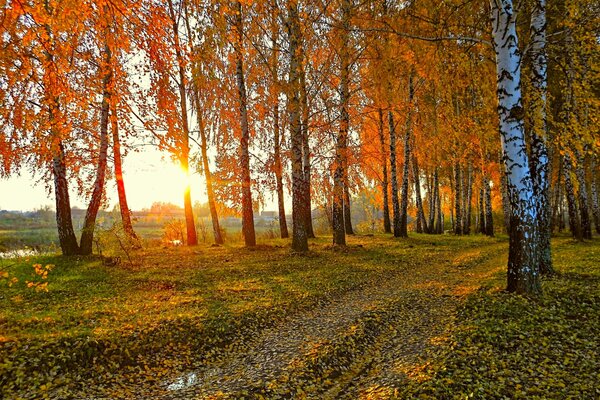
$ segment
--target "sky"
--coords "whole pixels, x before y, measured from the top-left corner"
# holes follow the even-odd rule
[[[163,158],[164,154],[153,148],[147,148],[141,151],[129,153],[125,159],[123,167],[125,184],[129,207],[134,210],[139,210],[150,207],[153,202],[169,202],[183,206],[183,189],[185,185],[186,179],[178,164],[174,163],[167,158]],[[46,205],[54,209],[54,195],[48,193],[43,183],[34,184],[38,180],[30,175],[27,171],[23,171],[20,176],[14,176],[8,179],[0,178],[0,209],[25,211],[34,210]],[[197,173],[191,176],[191,193],[193,202],[198,201],[203,203],[207,201],[204,178]],[[107,195],[109,199],[109,210],[118,202],[116,186],[113,178],[107,182]],[[86,199],[79,197],[72,190],[71,195],[71,205],[86,209]]]

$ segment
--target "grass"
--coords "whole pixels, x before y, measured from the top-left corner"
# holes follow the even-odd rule
[[[467,237],[414,235],[404,241],[376,235],[351,237],[347,250],[331,249],[328,237],[311,241],[311,252],[302,256],[290,254],[287,241],[271,240],[251,250],[239,246],[152,248],[133,254],[133,266],[124,258],[118,266],[109,266],[100,258],[44,256],[14,261],[1,260],[18,281],[13,287],[0,286],[0,397],[13,398],[42,397],[49,392],[58,397],[72,396],[91,384],[117,387],[124,391],[133,381],[160,382],[177,371],[203,363],[240,339],[251,336],[296,312],[318,306],[334,296],[363,287],[382,275],[394,273],[403,268],[405,272],[446,259],[468,258],[487,246],[504,247],[505,239],[493,239],[477,236]],[[524,397],[537,395],[529,381],[536,381],[562,394],[591,393],[598,388],[598,377],[597,344],[592,343],[600,332],[598,242],[579,244],[562,237],[555,242],[554,257],[559,274],[544,283],[544,295],[534,300],[502,293],[503,276],[499,275],[486,284],[486,288],[472,295],[459,316],[457,332],[452,343],[428,370],[429,379],[411,382],[400,397],[462,398],[472,393],[477,397]],[[48,277],[48,292],[27,288],[24,281],[33,279],[33,263],[56,265]],[[499,383],[496,378],[498,371],[506,372],[504,383]],[[591,388],[572,386],[585,380]],[[548,357],[537,358],[539,345],[546,350],[538,353]],[[566,364],[566,375],[558,368]],[[550,349],[559,342],[559,351]],[[555,375],[546,377],[539,370]],[[559,386],[561,382],[569,385],[566,389]]]
[[[600,264],[600,244],[597,237],[592,242],[578,243],[569,238],[564,237],[553,240],[553,257],[556,275],[543,280],[543,294],[535,299],[504,293],[504,274],[497,276],[469,298],[458,317],[458,329],[451,344],[429,369],[430,377],[425,382],[413,381],[397,396],[403,398],[454,399],[474,398],[553,399],[585,399],[600,398]]]

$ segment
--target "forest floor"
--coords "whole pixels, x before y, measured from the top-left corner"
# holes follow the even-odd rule
[[[0,398],[160,398],[164,399],[243,398],[385,399],[390,398],[600,398],[600,344],[600,240],[579,244],[565,237],[554,240],[554,258],[558,273],[544,281],[542,296],[532,299],[503,293],[508,241],[501,238],[412,235],[403,240],[378,235],[351,237],[347,249],[331,248],[328,238],[315,239],[307,255],[292,255],[284,242],[275,240],[251,250],[233,246],[147,249],[111,265],[98,258],[39,257],[15,261],[7,270],[20,281],[0,290]],[[32,274],[32,263],[54,264],[48,275],[48,292],[27,287],[26,281],[40,279]]]

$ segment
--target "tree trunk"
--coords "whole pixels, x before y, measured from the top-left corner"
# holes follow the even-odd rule
[[[122,162],[120,146],[120,141],[118,127],[118,120],[116,106],[113,98],[111,109],[111,124],[113,147],[114,171],[117,188],[120,212],[124,233],[136,244],[139,240],[133,228],[131,220],[131,213],[127,201],[122,168]]]
[[[346,166],[346,177],[344,180],[344,220],[345,230],[346,234],[351,235],[355,235],[352,227],[351,210],[351,199],[349,191],[348,180],[347,176],[348,170]]]
[[[392,193],[393,215],[393,229],[394,237],[401,237],[400,228],[400,206],[398,194],[397,166],[396,159],[396,140],[395,125],[391,109],[388,113],[388,120],[390,136],[390,152],[391,174],[391,187]]]
[[[472,166],[470,161],[467,168],[466,187],[463,194],[465,199],[463,209],[464,207],[463,232],[465,235],[469,235],[470,231],[472,212],[472,197],[473,175]]]
[[[491,182],[490,178],[486,175],[485,180],[485,234],[490,237],[494,237],[494,227],[492,207],[491,188]]]
[[[219,221],[216,205],[212,178],[207,151],[208,143],[203,118],[200,96],[200,89],[197,80],[193,79],[191,87],[193,91],[193,99],[196,110],[196,116],[200,139],[200,143],[203,169],[206,183],[206,190],[213,231],[214,242],[219,245],[224,243]],[[185,24],[189,40],[190,54],[195,52],[192,41],[193,33],[189,23],[190,19],[187,7],[187,1],[183,2],[185,17]]]
[[[569,221],[569,227],[574,238],[578,240],[583,240],[583,236],[579,219],[579,215],[575,198],[575,193],[571,178],[571,171],[572,167],[570,157],[567,153],[563,157],[563,168],[565,188],[568,209]]]
[[[178,21],[173,8],[172,0],[168,0],[169,9],[172,25],[175,51],[178,68],[178,73],[179,79],[177,83],[179,91],[182,134],[181,139],[178,143],[180,147],[179,149],[179,159],[181,168],[186,178],[186,185],[184,189],[184,210],[186,223],[187,243],[188,246],[194,246],[198,244],[197,235],[191,197],[191,187],[189,167],[189,154],[190,150],[189,143],[189,134],[188,113],[186,89],[187,86],[186,77],[185,65],[181,51],[181,46],[179,38],[179,30]]]
[[[279,106],[278,99],[274,106],[274,165],[276,181],[276,186],[278,205],[278,215],[280,230],[280,234],[281,238],[288,238],[289,236],[285,211],[284,197],[283,176],[281,158],[281,145],[279,121]]]
[[[413,176],[415,188],[415,194],[417,213],[417,233],[421,233],[428,232],[428,225],[425,216],[421,194],[420,174],[417,157],[413,155],[412,160],[413,172]]]
[[[303,167],[305,191],[305,197],[306,205],[305,207],[306,231],[308,238],[315,238],[312,220],[311,189],[311,165],[309,139],[309,109],[306,85],[306,74],[304,64],[305,60],[303,46],[300,45],[301,56],[300,79],[300,102],[302,113],[301,127],[302,131],[302,143]]]
[[[340,108],[341,106],[339,131],[336,143],[335,167],[334,180],[334,196],[332,216],[333,224],[333,241],[334,245],[345,245],[345,224],[344,201],[345,194],[344,183],[347,178],[347,141],[349,126],[349,115],[348,110],[350,93],[349,92],[349,73],[350,67],[349,44],[350,18],[351,5],[350,0],[342,0],[342,4],[341,9],[342,17],[340,60],[341,69],[340,74]]]
[[[408,226],[407,228],[408,217],[407,213],[408,209],[408,200],[409,178],[411,151],[412,114],[412,104],[414,96],[413,77],[412,71],[409,77],[409,104],[411,108],[408,113],[406,130],[404,138],[404,154],[403,177],[402,185],[401,204],[400,237],[408,237]]]
[[[482,174],[481,182],[481,186],[479,192],[479,233],[487,234],[485,221],[486,217],[485,202],[485,193],[487,184],[485,175]]]
[[[454,233],[457,235],[462,235],[463,231],[462,226],[461,193],[462,195],[462,177],[460,164],[457,161],[454,166],[454,180],[455,186],[454,195],[455,193],[454,202],[454,206],[455,208],[454,213],[455,217],[454,228]]]
[[[380,106],[378,109],[379,124],[378,124],[380,144],[381,146],[382,168],[382,184],[383,206],[383,217],[384,233],[391,233],[391,225],[389,209],[388,184],[387,157],[384,129],[383,112]]]
[[[438,169],[436,166],[434,173],[434,199],[436,206],[437,211],[436,226],[435,230],[437,234],[444,234],[444,222],[442,210],[441,200],[441,196],[439,188],[439,176]]]
[[[250,136],[248,123],[247,100],[243,63],[243,54],[244,50],[243,41],[243,24],[242,7],[240,1],[235,1],[235,32],[234,45],[236,64],[236,76],[238,95],[241,132],[240,153],[240,161],[242,192],[242,230],[246,247],[251,247],[256,245],[256,240],[254,224],[251,185],[250,160],[249,145]]]
[[[308,251],[307,218],[307,189],[305,179],[305,172],[303,168],[303,135],[301,121],[301,87],[301,50],[299,21],[297,3],[293,1],[288,1],[288,20],[290,65],[288,90],[292,93],[288,93],[291,143],[292,169],[292,220],[293,224],[292,231],[292,250],[300,252]]]
[[[58,233],[62,254],[66,256],[75,255],[79,253],[79,248],[73,228],[66,170],[64,148],[62,142],[58,142],[58,154],[54,156],[52,165],[53,169],[56,209],[56,218]]]
[[[591,182],[590,189],[592,201],[592,207],[595,229],[598,234],[600,234],[600,209],[598,197],[597,183],[597,179],[598,175],[596,163],[596,155],[592,155],[591,160],[591,167],[590,165],[591,173]]]
[[[88,255],[92,254],[93,246],[93,238],[97,214],[101,204],[105,180],[107,162],[108,140],[108,129],[110,105],[111,98],[112,72],[110,69],[111,55],[108,45],[105,45],[105,62],[107,66],[102,79],[102,98],[100,118],[100,141],[98,157],[98,162],[96,170],[96,176],[90,201],[86,213],[80,241],[80,254],[84,255]]]
[[[531,171],[538,218],[540,235],[539,250],[539,266],[541,274],[548,274],[553,272],[550,239],[551,234],[550,227],[549,168],[549,158],[547,144],[547,116],[546,112],[547,104],[547,66],[546,43],[546,0],[534,0],[530,26],[530,41],[532,66],[531,67],[531,81],[532,85],[530,109],[531,143]]]
[[[491,1],[493,46],[496,54],[499,129],[502,141],[503,157],[507,178],[508,197],[511,205],[509,240],[509,251],[507,275],[507,291],[526,294],[534,294],[540,292],[539,271],[539,259],[535,251],[539,248],[539,234],[537,226],[537,213],[524,134],[524,120],[520,82],[521,74],[521,63],[516,26],[516,13],[514,12],[512,0]]]
[[[577,160],[575,171],[579,188],[578,193],[581,227],[581,234],[584,239],[592,240],[592,222],[590,217],[586,182],[585,175],[585,160],[580,151],[576,151],[575,153]]]

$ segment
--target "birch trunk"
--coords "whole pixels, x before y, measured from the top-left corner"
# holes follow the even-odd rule
[[[194,105],[196,109],[196,118],[199,132],[202,163],[206,184],[206,190],[213,231],[213,237],[216,244],[223,244],[224,242],[220,226],[216,204],[212,178],[207,151],[208,143],[203,117],[200,96],[200,89],[197,81],[194,78],[191,85],[193,97]],[[194,53],[195,50],[192,42],[193,34],[190,24],[190,19],[187,6],[188,2],[184,0],[183,4],[185,15],[185,24],[189,40],[190,53]]]
[[[485,219],[485,203],[484,199],[485,189],[484,190],[485,186],[484,177],[482,180],[482,185],[479,191],[479,198],[478,205],[479,211],[478,216],[479,214],[478,220],[479,224],[478,225],[478,229],[479,233],[485,234],[486,232]]]
[[[579,215],[576,202],[574,189],[571,178],[572,168],[571,160],[569,155],[565,154],[563,157],[563,169],[565,188],[569,219],[569,227],[574,238],[581,241],[583,238],[581,227],[579,220]]]
[[[404,138],[404,159],[402,183],[401,205],[400,236],[403,237],[408,237],[408,226],[407,228],[408,216],[407,214],[408,208],[409,173],[410,169],[412,121],[412,104],[414,96],[413,77],[412,72],[409,77],[409,104],[411,108],[408,113],[406,130]]]
[[[240,154],[240,160],[242,191],[242,230],[246,247],[252,247],[256,245],[256,240],[254,224],[251,185],[249,142],[250,138],[248,121],[247,102],[247,97],[244,74],[243,59],[244,48],[243,43],[244,38],[243,27],[242,5],[240,1],[236,1],[234,5],[235,17],[234,21],[235,31],[234,45],[236,65],[236,77],[239,105],[241,131]]]
[[[462,212],[461,205],[462,181],[462,177],[460,164],[457,162],[454,166],[454,230],[455,235],[462,235],[463,231],[462,226]]]
[[[348,106],[350,94],[349,91],[349,71],[350,67],[349,44],[350,18],[350,11],[351,7],[350,0],[343,0],[341,7],[341,38],[340,61],[341,66],[340,77],[340,119],[339,132],[337,137],[336,146],[334,182],[334,195],[332,216],[333,226],[333,241],[334,245],[346,245],[345,235],[346,233],[345,228],[344,195],[345,197],[344,184],[348,172],[345,169],[347,165],[347,142],[349,126],[349,119]]]
[[[306,86],[306,74],[304,64],[305,60],[303,46],[299,45],[301,53],[300,82],[300,100],[302,121],[301,119],[302,139],[303,171],[304,175],[305,195],[305,208],[306,230],[308,238],[315,238],[312,220],[311,189],[311,164],[309,138],[309,111],[308,98]]]
[[[539,245],[539,233],[537,225],[537,211],[524,134],[524,116],[520,83],[521,75],[521,55],[518,45],[516,22],[517,17],[512,0],[491,0],[493,46],[496,54],[499,129],[502,141],[503,157],[507,178],[508,197],[511,207],[509,239],[509,253],[507,279],[507,290],[511,292],[532,294],[540,291],[539,272],[539,258],[537,252]]]
[[[547,65],[546,42],[546,0],[534,0],[530,26],[530,43],[532,64],[531,69],[531,84],[532,84],[530,109],[531,143],[531,171],[536,202],[540,233],[539,254],[540,272],[544,274],[553,273],[552,263],[550,237],[551,236],[550,221],[549,174],[549,157],[547,143]]]
[[[347,165],[345,169],[346,173],[346,177],[344,180],[344,220],[345,230],[346,234],[351,235],[355,235],[352,227],[351,210],[351,197],[349,191],[348,179],[347,175],[348,171]]]
[[[292,171],[292,250],[299,252],[304,252],[308,250],[307,219],[306,215],[307,209],[305,177],[303,167],[303,135],[301,123],[301,90],[300,86],[301,74],[301,53],[300,32],[297,2],[288,0],[289,55],[290,54],[288,92],[291,143]]]
[[[393,229],[394,237],[400,237],[400,206],[398,194],[397,166],[396,159],[396,139],[395,126],[392,111],[388,111],[388,120],[390,137],[390,141],[391,185],[392,194],[393,216]]]
[[[467,168],[466,184],[466,188],[464,191],[465,200],[464,202],[464,206],[463,233],[467,235],[470,234],[470,230],[472,213],[472,197],[473,175],[472,166],[470,161]]]
[[[592,239],[592,222],[590,217],[588,199],[587,188],[585,176],[585,160],[580,151],[576,151],[575,153],[577,160],[577,164],[575,170],[579,188],[578,193],[581,227],[582,238],[590,240]]]
[[[382,184],[383,206],[383,217],[384,233],[391,233],[391,225],[389,207],[388,187],[389,185],[388,179],[387,162],[387,156],[385,138],[384,130],[383,111],[380,106],[378,110],[379,123],[378,126],[380,143],[381,147],[382,163]]]
[[[194,246],[198,244],[197,236],[191,198],[191,187],[189,167],[189,154],[190,150],[189,143],[189,134],[188,111],[186,89],[187,86],[185,64],[181,50],[181,45],[179,37],[179,31],[178,20],[174,10],[172,0],[168,0],[168,4],[172,24],[175,52],[178,68],[178,78],[177,85],[179,90],[182,133],[181,139],[178,143],[180,147],[179,149],[179,157],[180,165],[186,177],[186,185],[184,189],[184,210],[186,223],[187,243],[188,246]]]
[[[591,168],[591,183],[590,188],[592,204],[592,210],[594,221],[595,229],[598,234],[600,234],[600,209],[598,197],[597,180],[598,175],[596,161],[597,156],[592,154],[590,170]]]
[[[485,186],[485,234],[490,237],[494,237],[494,227],[492,207],[491,188],[491,181],[488,175],[485,178],[486,181]]]
[[[444,230],[444,219],[442,211],[441,198],[439,187],[439,177],[438,168],[436,167],[434,174],[434,197],[437,211],[436,226],[435,232],[439,234],[443,234]]]
[[[110,69],[111,56],[109,48],[105,44],[105,69],[102,80],[102,99],[100,117],[100,142],[98,154],[98,163],[96,169],[96,176],[90,201],[86,213],[80,241],[80,255],[88,255],[92,254],[93,246],[93,238],[97,214],[101,204],[104,187],[107,162],[108,140],[108,129],[110,105],[111,96],[110,89],[112,82],[112,73]]]
[[[420,172],[417,158],[413,155],[412,159],[413,171],[413,175],[415,190],[415,196],[417,212],[417,233],[428,232],[428,225],[425,216],[421,194]]]
[[[59,141],[58,144],[57,154],[53,157],[52,168],[54,179],[54,184],[56,208],[56,219],[60,246],[63,256],[75,255],[79,253],[79,248],[73,228],[66,170],[64,147],[63,143]]]
[[[114,170],[118,196],[120,212],[124,233],[136,244],[139,240],[133,228],[131,220],[131,213],[128,205],[122,169],[122,160],[120,147],[120,143],[116,105],[113,100],[111,107],[111,126],[113,147]]]

